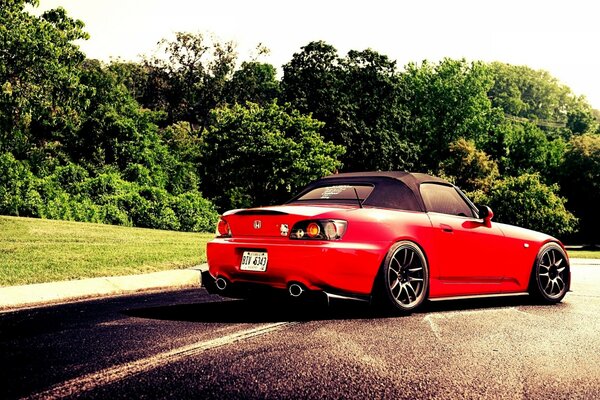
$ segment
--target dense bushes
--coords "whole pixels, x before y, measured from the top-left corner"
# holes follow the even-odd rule
[[[205,199],[196,191],[190,191],[176,195],[158,187],[145,185],[125,180],[116,170],[108,170],[95,176],[90,176],[86,170],[74,164],[58,167],[50,175],[43,177],[36,177],[30,170],[27,163],[16,160],[10,153],[0,155],[0,214],[9,215],[92,222],[163,229],[194,231],[212,231],[216,223],[217,213],[212,203]]]
[[[556,236],[563,236],[574,232],[578,223],[577,219],[565,208],[566,200],[558,195],[558,185],[545,185],[538,174],[526,174],[516,177],[509,177],[496,181],[487,193],[477,192],[473,196],[477,202],[490,205],[494,212],[498,221],[511,224],[535,229]]]

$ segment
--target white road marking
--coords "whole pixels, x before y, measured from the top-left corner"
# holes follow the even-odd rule
[[[427,315],[424,319],[429,324],[432,331],[435,336],[438,340],[441,340],[441,336],[440,334],[438,325],[436,324],[431,315]]]
[[[241,331],[225,336],[210,340],[200,342],[178,348],[142,359],[111,367],[60,383],[44,391],[27,397],[29,399],[50,399],[61,398],[91,390],[97,387],[106,385],[177,361],[190,356],[196,355],[205,351],[257,336],[263,335],[281,329],[285,326],[296,324],[295,322],[277,322]]]
[[[456,317],[480,314],[499,312],[515,312],[523,314],[529,317],[534,317],[538,318],[538,316],[530,313],[525,312],[513,307],[508,308],[498,308],[478,310],[474,310],[454,311],[431,314],[426,315],[422,320],[428,323],[433,333],[438,340],[441,340],[441,331],[439,326],[435,320],[439,320],[450,319]]]

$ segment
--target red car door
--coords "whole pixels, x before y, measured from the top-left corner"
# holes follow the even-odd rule
[[[480,219],[476,218],[474,211],[454,187],[440,184],[427,183],[421,185],[421,193],[432,224],[432,238],[434,247],[430,259],[432,280],[430,292],[430,297],[443,296],[460,296],[464,295],[501,292],[505,269],[505,263],[509,255],[503,253],[503,243],[505,239],[501,229],[492,223],[486,224]]]

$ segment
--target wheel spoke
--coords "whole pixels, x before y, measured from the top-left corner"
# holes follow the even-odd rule
[[[415,253],[413,252],[411,252],[411,255],[409,260],[407,264],[405,264],[405,267],[412,265],[412,264],[414,257]]]
[[[423,268],[421,267],[417,267],[415,268],[411,268],[407,270],[410,272],[414,272],[423,270]]]
[[[394,270],[395,272],[399,273],[402,267],[399,261],[394,257],[393,259],[392,257],[392,262],[395,262],[397,266],[397,269],[394,269],[392,266],[392,264],[390,264],[390,269]]]
[[[544,290],[547,294],[548,292],[549,294],[548,289],[550,286],[552,281],[550,280],[549,279],[544,289]]]
[[[419,278],[409,277],[408,280],[410,282],[423,282],[423,279]]]
[[[559,289],[559,292],[561,292],[566,286],[563,280],[559,275],[556,279],[556,282]]]
[[[409,295],[409,299],[411,303],[413,300],[412,299],[416,299],[417,298],[417,294],[415,290],[411,285],[407,283],[405,286],[407,294]],[[411,300],[411,296],[410,293],[411,291],[412,293],[412,298]],[[410,290],[410,291],[409,293],[409,288]]]
[[[397,295],[396,294],[395,298],[402,303],[404,303],[401,298],[403,292],[405,292],[405,284],[401,283],[400,286],[400,288]]]
[[[545,253],[542,257],[542,259],[540,265],[542,265],[547,266],[543,263],[545,258],[548,262],[548,269],[551,264],[552,266],[552,262],[549,253]]]
[[[397,278],[391,286],[390,285],[390,290],[394,291],[393,290],[398,286],[399,283],[400,285],[400,280],[398,279]]]
[[[557,261],[556,261],[554,265],[557,267],[559,267],[562,262],[563,262],[563,258],[561,258]],[[564,268],[563,266],[562,268]]]

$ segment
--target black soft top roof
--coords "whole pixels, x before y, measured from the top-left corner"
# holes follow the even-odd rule
[[[398,208],[417,211],[425,211],[425,207],[421,195],[419,188],[421,183],[430,182],[452,186],[449,182],[443,179],[426,174],[420,173],[413,173],[401,171],[373,171],[371,172],[363,172],[341,173],[328,176],[315,181],[308,185],[300,194],[289,202],[293,202],[304,194],[314,189],[319,187],[344,183],[351,183],[355,184],[364,183],[373,184],[379,187],[363,204],[367,205],[382,206],[392,208]],[[390,195],[391,192],[400,193],[403,197],[402,202]]]
[[[322,178],[316,182],[334,179],[339,179],[343,180],[350,178],[366,181],[365,180],[381,178],[390,178],[399,180],[406,184],[411,190],[418,192],[420,183],[428,182],[443,183],[441,184],[451,185],[449,182],[443,179],[422,173],[414,173],[402,171],[374,171],[370,172],[363,172],[341,173],[332,175]]]

